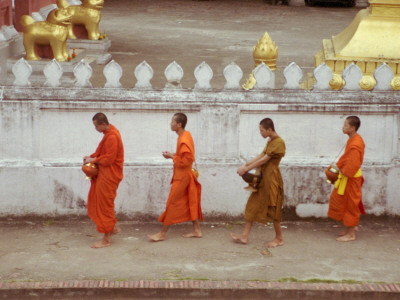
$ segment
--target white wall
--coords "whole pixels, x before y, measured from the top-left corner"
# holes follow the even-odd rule
[[[400,94],[392,92],[319,92],[274,90],[255,92],[192,91],[188,90],[144,91],[129,89],[84,89],[3,87],[0,105],[0,215],[44,215],[85,214],[85,204],[89,185],[80,169],[82,157],[94,151],[102,137],[93,127],[91,119],[96,112],[103,111],[121,132],[125,148],[125,177],[118,191],[115,210],[130,217],[145,215],[155,217],[163,211],[168,194],[173,164],[160,156],[163,150],[174,151],[177,137],[168,126],[174,112],[181,111],[187,113],[189,120],[187,128],[193,135],[196,147],[196,156],[203,188],[202,206],[205,215],[240,215],[243,211],[249,194],[242,189],[246,185],[235,172],[239,165],[261,152],[266,142],[259,134],[258,124],[262,118],[270,117],[274,120],[277,132],[286,141],[287,153],[281,163],[285,187],[285,206],[298,208],[299,216],[320,215],[329,199],[331,186],[325,182],[324,169],[334,158],[348,138],[340,131],[345,117],[351,114],[359,115],[362,122],[360,132],[366,144],[365,159],[363,170],[365,181],[363,196],[367,211],[376,215],[389,214],[400,215],[399,126]]]

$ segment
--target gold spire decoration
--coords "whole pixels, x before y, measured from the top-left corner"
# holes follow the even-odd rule
[[[330,84],[331,88],[335,90],[339,90],[344,86],[345,82],[342,77],[342,72],[347,66],[353,62],[359,67],[363,74],[363,76],[359,84],[363,90],[372,90],[376,83],[373,73],[376,68],[381,64],[385,62],[393,71],[395,76],[392,81],[391,85],[394,90],[400,89],[399,83],[400,79],[400,0],[369,0],[370,7],[360,10],[350,25],[337,35],[328,40],[323,40],[323,48],[315,56],[315,67],[324,62],[329,66],[334,74]]]
[[[278,48],[267,32],[265,32],[263,36],[258,40],[257,45],[253,47],[253,57],[255,64],[255,68],[262,63],[266,64],[272,71],[276,70],[276,63],[278,55]],[[249,90],[255,86],[256,82],[252,72],[249,76],[245,84],[242,85],[242,89]]]

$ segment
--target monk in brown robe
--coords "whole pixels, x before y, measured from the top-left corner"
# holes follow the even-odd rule
[[[119,184],[123,178],[124,150],[122,140],[119,131],[113,125],[109,123],[105,114],[101,113],[97,113],[92,119],[96,130],[104,134],[103,138],[97,148],[95,153],[89,156],[84,156],[84,163],[92,163],[96,165],[98,169],[98,175],[91,179],[91,185],[88,196],[87,210],[89,216],[96,225],[97,231],[104,234],[104,237],[99,241],[91,245],[92,248],[103,248],[111,245],[111,235],[121,232],[120,228],[116,226],[116,219],[114,211],[114,202]]]
[[[363,162],[364,151],[365,145],[363,140],[357,131],[361,124],[360,119],[356,116],[351,116],[346,118],[342,129],[343,133],[349,136],[344,153],[340,158],[336,164],[339,169],[339,179],[335,182],[335,186],[330,197],[329,204],[328,217],[343,222],[347,229],[335,240],[342,242],[352,241],[356,239],[356,234],[357,227],[361,213],[365,214],[362,202],[362,185],[364,180],[360,169]]]
[[[159,233],[147,236],[152,240],[156,242],[165,240],[167,231],[170,225],[189,221],[193,221],[193,231],[182,236],[188,238],[201,238],[202,234],[198,220],[203,220],[201,208],[201,186],[193,172],[192,167],[195,157],[194,143],[190,132],[185,130],[187,119],[186,115],[182,113],[177,113],[172,117],[171,126],[171,130],[176,132],[178,136],[177,146],[175,154],[165,151],[161,154],[167,159],[172,159],[174,164],[174,171],[171,183],[171,190],[167,201],[166,208],[158,220],[163,223],[163,227]]]
[[[275,233],[275,238],[265,244],[265,247],[270,248],[284,245],[281,228],[283,200],[284,200],[283,182],[279,166],[280,161],[285,154],[285,144],[283,140],[275,131],[273,121],[269,118],[265,118],[260,123],[259,127],[260,133],[263,138],[270,138],[262,153],[253,159],[241,166],[237,171],[240,176],[249,171],[256,168],[260,168],[262,173],[262,179],[256,191],[252,192],[247,203],[244,217],[246,222],[242,234],[231,234],[232,239],[236,242],[243,244],[247,244],[249,235],[254,221],[265,224],[268,222],[273,222]]]

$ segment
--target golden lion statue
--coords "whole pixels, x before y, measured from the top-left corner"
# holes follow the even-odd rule
[[[65,9],[55,9],[49,13],[46,21],[35,22],[33,18],[28,15],[23,15],[20,21],[23,27],[24,27],[23,42],[25,48],[27,60],[39,60],[40,58],[35,52],[35,45],[50,45],[54,58],[58,61],[66,61],[68,58],[68,53],[66,47],[68,35],[68,27],[71,23],[71,16]]]
[[[99,25],[101,18],[101,10],[104,4],[104,0],[82,0],[82,5],[71,5],[65,0],[57,0],[57,7],[67,9],[72,16],[71,25],[69,25],[69,39],[77,39],[73,31],[73,24],[82,25],[85,27],[88,34],[88,40],[98,40],[100,35],[99,30]]]

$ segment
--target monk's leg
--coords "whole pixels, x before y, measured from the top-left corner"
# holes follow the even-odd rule
[[[347,234],[348,232],[348,227],[345,228],[345,229],[338,234],[338,236],[343,236]],[[359,228],[357,227],[359,226],[355,226],[354,229],[356,232],[357,232]]]
[[[346,233],[342,236],[338,237],[336,240],[340,242],[344,242],[353,241],[356,239],[356,232],[358,228],[357,226],[359,222],[360,214],[359,206],[359,202],[353,201],[350,197],[346,197],[347,202],[346,203],[346,208],[343,215],[343,223],[346,227],[347,228]]]
[[[111,245],[111,233],[106,233],[103,238],[99,241],[91,245],[91,248],[102,248],[107,247]]]
[[[163,225],[162,229],[159,233],[151,235],[147,235],[149,239],[155,242],[162,241],[166,239],[166,234],[169,228],[169,226],[165,225]]]
[[[337,238],[336,239],[337,241],[342,242],[354,241],[356,238],[356,226],[352,227],[347,227],[347,231],[344,235]]]
[[[266,243],[265,246],[267,248],[273,248],[284,245],[282,233],[281,227],[281,223],[277,221],[274,221],[273,223],[275,231],[275,235],[276,234],[274,239]]]
[[[253,222],[251,221],[246,220],[245,226],[243,231],[242,234],[235,234],[231,233],[231,236],[234,242],[243,244],[247,244],[250,231],[251,231],[252,225]]]
[[[200,227],[199,222],[200,221],[197,220],[193,221],[193,232],[186,234],[181,235],[186,238],[202,238],[202,233]]]
[[[115,225],[111,233],[113,236],[115,234],[119,234],[121,231],[120,227],[115,224]]]

